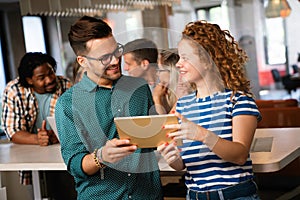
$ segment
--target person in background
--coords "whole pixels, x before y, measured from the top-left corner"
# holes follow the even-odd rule
[[[153,99],[156,105],[156,111],[160,114],[166,114],[171,112],[171,110],[175,105],[178,98],[193,91],[193,86],[187,82],[180,79],[178,69],[176,68],[176,64],[179,60],[179,56],[177,53],[177,49],[170,49],[168,50],[161,50],[158,57],[158,65],[157,74],[159,82],[154,89],[152,93],[153,95]]]
[[[146,80],[151,90],[151,92],[156,85],[157,81],[156,69],[157,71],[158,50],[156,45],[154,42],[150,40],[145,38],[140,38],[142,39],[137,39],[127,43],[124,46],[124,70],[127,71],[130,76],[136,77],[140,77]]]
[[[153,149],[139,149],[128,140],[119,138],[114,121],[114,117],[148,115],[153,103],[150,89],[145,79],[121,75],[121,59],[124,47],[116,41],[108,24],[101,20],[93,17],[84,16],[72,25],[68,35],[70,44],[77,57],[77,62],[85,71],[81,80],[60,97],[56,105],[55,116],[61,147],[61,153],[68,170],[75,179],[78,199],[162,199],[162,190],[158,165]]]
[[[176,104],[176,114],[180,120],[180,124],[165,125],[164,129],[177,128],[178,130],[167,135],[175,140],[183,138],[183,146],[178,148],[175,143],[167,143],[160,145],[157,149],[171,167],[178,171],[186,168],[185,182],[187,189],[187,199],[259,199],[257,192],[257,187],[253,179],[252,163],[250,157],[250,148],[257,124],[261,117],[250,90],[250,82],[245,76],[244,66],[247,61],[247,56],[227,30],[223,32],[217,24],[212,24],[205,21],[198,21],[187,24],[182,34],[182,38],[177,46],[180,58],[177,64],[181,77],[196,84],[197,89],[194,93],[181,97]]]
[[[19,76],[7,84],[2,96],[2,127],[8,137],[13,143],[20,144],[36,144],[42,146],[58,143],[58,140],[53,132],[46,123],[46,116],[54,116],[54,110],[57,100],[71,85],[69,79],[55,74],[56,70],[56,62],[54,58],[46,54],[38,52],[25,53],[21,60],[18,69]]]
[[[11,142],[18,144],[28,144],[45,146],[58,143],[58,140],[46,121],[46,116],[54,116],[55,105],[58,99],[71,85],[70,81],[66,78],[55,74],[57,66],[55,59],[49,55],[39,52],[31,52],[25,54],[21,60],[18,69],[19,76],[7,84],[2,96],[2,120],[1,122],[2,128]],[[31,171],[20,171],[20,182],[25,185],[32,184]]]

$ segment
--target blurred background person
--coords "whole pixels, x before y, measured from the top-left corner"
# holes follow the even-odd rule
[[[152,41],[148,39],[142,38],[141,39],[137,39],[127,43],[124,46],[124,51],[123,55],[124,59],[124,71],[127,71],[130,76],[144,78],[147,82],[151,90],[152,91],[156,85],[157,81],[157,75],[156,75],[158,55],[158,50],[156,44]]]
[[[176,64],[179,60],[179,56],[176,49],[170,49],[166,50],[160,50],[158,58],[158,70],[157,68],[158,83],[154,89],[152,93],[153,95],[153,99],[156,105],[156,111],[160,114],[165,114],[169,113],[174,107],[176,103],[177,99],[184,95],[191,93],[193,90],[193,84],[185,82],[180,78],[178,68],[177,70]]]
[[[69,63],[66,69],[66,75],[72,82],[74,84],[80,81],[83,75],[83,73],[87,70],[77,62],[77,59],[74,59],[74,61]]]
[[[78,60],[75,60],[73,64],[73,80],[74,84],[79,82],[82,79],[84,72],[87,70],[76,61]]]

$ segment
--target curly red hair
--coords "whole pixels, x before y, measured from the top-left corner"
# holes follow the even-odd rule
[[[188,39],[193,41],[200,45],[206,52],[206,53],[214,63],[217,66],[225,87],[232,90],[234,95],[237,91],[241,91],[246,94],[251,95],[250,88],[250,81],[246,77],[244,68],[248,58],[245,52],[240,48],[238,44],[230,34],[228,30],[221,30],[217,24],[212,24],[203,20],[199,21],[193,22],[187,24],[183,32],[183,39]],[[203,51],[201,56],[203,55]]]

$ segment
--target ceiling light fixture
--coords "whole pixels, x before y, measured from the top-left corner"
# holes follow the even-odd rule
[[[34,15],[57,16],[63,17],[66,16],[81,16],[85,15],[94,16],[102,16],[106,12],[113,12],[131,10],[137,9],[141,10],[148,9],[152,9],[156,6],[171,6],[174,4],[180,4],[182,0],[20,0],[21,15]]]
[[[288,3],[287,0],[269,0],[267,5],[265,9],[265,14],[267,18],[271,18],[282,17],[284,18],[290,15],[291,12],[291,8]]]

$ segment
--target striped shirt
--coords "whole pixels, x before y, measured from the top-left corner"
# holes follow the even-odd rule
[[[19,82],[19,78],[16,78],[8,83],[4,91],[2,99],[2,121],[1,125],[6,134],[9,139],[18,131],[27,131],[32,133],[34,128],[38,112],[39,111],[37,99],[34,94],[33,89],[29,88],[22,87]],[[57,76],[57,89],[55,93],[53,93],[50,102],[50,116],[54,115],[56,101],[61,94],[69,88],[71,87],[71,82],[67,79],[61,76]]]
[[[227,140],[232,141],[232,118],[239,115],[254,115],[260,118],[260,114],[253,98],[246,96],[239,92],[230,99],[232,92],[231,90],[226,90],[223,92],[219,92],[204,98],[197,98],[195,92],[179,99],[176,106],[177,112],[181,113],[187,119],[213,132],[222,138]],[[187,172],[185,178],[186,185],[188,189],[202,192],[220,189],[245,181],[253,177],[252,166],[252,162],[249,155],[245,165],[238,165],[224,160],[219,157],[200,141],[184,140],[183,143],[181,155],[184,162],[187,168]]]

